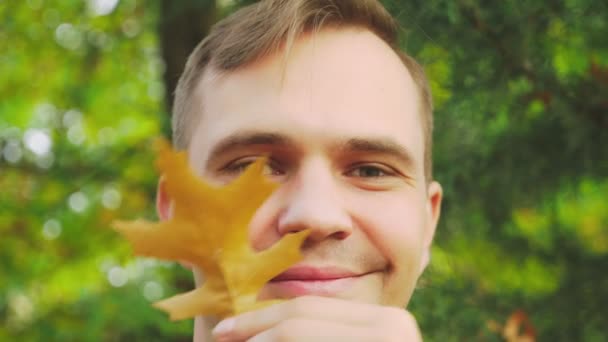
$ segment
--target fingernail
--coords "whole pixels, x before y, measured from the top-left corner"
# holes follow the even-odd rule
[[[235,320],[232,318],[231,318],[220,321],[212,331],[212,335],[218,336],[227,334],[233,330],[235,324]]]

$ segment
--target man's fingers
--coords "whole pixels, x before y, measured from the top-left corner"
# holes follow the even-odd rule
[[[255,335],[276,325],[282,321],[292,318],[326,320],[351,324],[369,323],[372,318],[365,313],[373,307],[368,304],[352,302],[331,298],[321,297],[303,296],[258,310],[247,312],[220,322],[213,331],[213,335],[217,337],[229,333],[238,340],[247,338]]]
[[[405,309],[384,307],[379,315],[378,306],[365,303],[346,301],[340,299],[311,296],[303,296],[261,309],[239,315],[220,322],[213,331],[213,335],[217,338],[222,337],[228,337],[235,340],[245,340],[277,326],[287,321],[294,321],[309,320],[330,322],[334,325],[342,325],[346,327],[374,327],[378,330],[396,330],[395,327],[402,327],[404,333],[413,330],[417,331],[417,326],[412,316]]]
[[[294,342],[315,341],[342,341],[365,342],[378,341],[378,335],[374,335],[368,330],[360,327],[348,325],[337,325],[332,322],[307,319],[287,319],[269,329],[258,334],[247,340],[247,342],[263,342],[286,341]]]

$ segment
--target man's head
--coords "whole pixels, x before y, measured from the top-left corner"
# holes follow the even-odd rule
[[[354,28],[373,32],[389,46],[399,57],[415,82],[419,95],[420,107],[425,143],[425,155],[424,164],[427,181],[432,180],[432,130],[433,126],[432,101],[429,86],[422,67],[410,56],[398,48],[398,26],[392,17],[377,0],[347,0],[343,1],[329,0],[265,0],[244,8],[215,25],[207,38],[200,43],[190,56],[175,92],[172,123],[174,146],[179,149],[187,149],[192,138],[193,131],[204,112],[205,104],[200,97],[200,81],[206,73],[226,74],[239,70],[269,55],[283,53],[286,59],[292,46],[301,36],[332,28]],[[344,55],[345,60],[351,56]]]
[[[192,166],[208,180],[221,184],[231,181],[252,161],[264,155],[269,157],[268,175],[282,184],[258,211],[250,224],[250,241],[256,250],[265,250],[286,234],[304,229],[313,231],[303,247],[304,260],[276,281],[268,284],[259,295],[263,298],[289,298],[305,294],[314,294],[387,305],[404,306],[408,302],[418,277],[428,262],[428,254],[439,214],[441,187],[430,179],[431,103],[427,85],[420,67],[409,57],[396,51],[396,25],[376,1],[335,1],[271,0],[249,7],[219,23],[191,56],[177,89],[174,113],[174,139],[177,147],[187,149]],[[161,184],[159,194],[159,212],[164,219],[169,216],[169,205]],[[288,280],[303,278],[344,278],[337,281],[301,282]]]

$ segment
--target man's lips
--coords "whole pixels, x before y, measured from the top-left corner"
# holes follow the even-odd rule
[[[295,265],[271,280],[267,285],[267,290],[270,298],[291,298],[304,295],[313,295],[334,297],[344,295],[350,291],[366,278],[365,276],[375,272],[356,272],[345,268],[329,266],[322,267],[306,265]]]
[[[271,280],[271,282],[292,281],[323,281],[354,277],[362,274],[358,273],[343,268],[335,267],[319,267],[307,266],[303,266],[295,266],[282,273]]]

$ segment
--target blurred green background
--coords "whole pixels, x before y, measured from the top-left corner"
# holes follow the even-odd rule
[[[431,266],[422,279],[411,305],[427,341],[500,341],[499,328],[516,309],[525,311],[540,341],[607,341],[608,333],[608,2],[587,0],[490,2],[477,0],[385,0],[385,4],[403,25],[402,46],[424,64],[432,83],[436,106],[435,176],[444,186],[446,197]],[[169,134],[168,100],[184,59],[212,23],[248,1],[91,0],[0,0],[0,341],[190,341],[192,321],[172,323],[149,303],[192,287],[191,275],[172,263],[133,257],[129,246],[108,227],[112,219],[154,218],[155,177],[150,146],[152,137]]]

